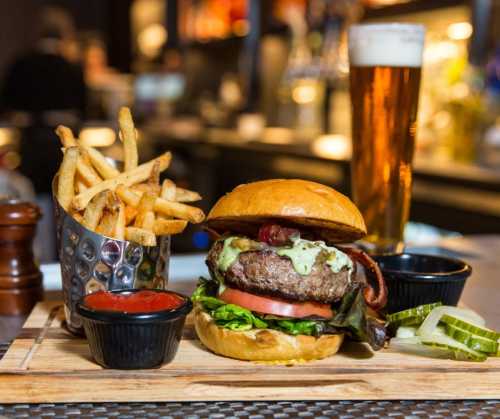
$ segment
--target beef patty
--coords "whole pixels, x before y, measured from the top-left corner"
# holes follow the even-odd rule
[[[324,303],[332,303],[341,299],[348,289],[350,284],[349,271],[345,267],[337,273],[333,272],[329,266],[318,258],[314,264],[311,271],[308,275],[301,275],[295,271],[292,262],[288,257],[279,255],[271,248],[266,248],[262,250],[253,250],[240,253],[236,261],[229,267],[225,273],[218,269],[217,262],[223,247],[223,242],[216,242],[209,252],[206,262],[212,276],[223,275],[226,285],[257,294],[268,295],[298,301],[314,301]]]

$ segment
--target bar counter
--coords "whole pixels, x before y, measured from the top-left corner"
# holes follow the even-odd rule
[[[177,159],[184,160],[187,167],[197,168],[190,176],[193,187],[206,197],[207,208],[214,203],[216,197],[227,192],[240,183],[267,178],[303,178],[331,185],[339,191],[349,194],[350,186],[349,158],[345,155],[340,157],[326,145],[318,147],[317,143],[301,144],[290,142],[281,143],[279,132],[272,140],[242,141],[234,130],[218,129],[204,129],[197,132],[180,133],[166,125],[147,124],[143,127],[144,137],[148,139],[149,145],[156,152],[172,149]],[[414,171],[411,219],[454,231],[459,224],[461,233],[470,234],[500,233],[500,169],[464,163],[438,161],[418,154],[414,160]]]

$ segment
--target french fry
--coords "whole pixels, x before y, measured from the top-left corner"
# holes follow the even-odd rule
[[[138,153],[136,139],[136,134],[134,125],[130,109],[126,107],[122,107],[119,112],[118,121],[119,119],[119,124],[122,135],[122,139],[124,147],[124,171],[126,172],[131,170],[137,167],[138,163]]]
[[[165,179],[162,184],[160,195],[161,198],[170,201],[174,201],[176,196],[176,186],[174,182],[169,179]],[[164,219],[169,218],[173,218],[170,216],[161,215],[158,217]]]
[[[79,151],[77,147],[71,147],[66,150],[59,171],[57,198],[60,204],[66,211],[70,208],[74,193],[74,182],[76,171],[77,162],[79,155]]]
[[[201,209],[184,204],[181,203],[168,201],[161,198],[156,198],[154,207],[154,211],[163,216],[172,217],[188,220],[193,223],[199,223],[203,221],[205,216]],[[142,194],[139,192],[134,191],[121,185],[116,189],[117,195],[129,205],[136,207],[138,207]]]
[[[121,184],[128,186],[142,182],[149,178],[155,161],[160,161],[160,170],[162,171],[167,168],[171,160],[171,152],[167,152],[162,155],[148,162],[143,164],[128,172],[122,173],[114,179],[110,179],[103,181],[98,184],[91,187],[82,193],[74,197],[73,202],[74,208],[78,210],[84,209],[90,200],[98,193],[107,189],[114,190]]]
[[[124,185],[118,185],[115,191],[122,200],[128,205],[137,209],[139,205],[141,199],[142,193],[138,191],[134,191],[130,188],[128,188]]]
[[[107,191],[106,208],[111,212],[116,212],[120,210],[121,201],[114,191]]]
[[[92,165],[87,152],[81,147],[79,147],[80,155],[77,162],[77,173],[85,183],[89,186],[93,186],[101,182],[103,180],[95,170]],[[64,154],[67,149],[63,147],[62,150]]]
[[[77,172],[79,175],[88,186],[94,186],[102,181],[101,177],[99,176],[92,166],[90,159],[87,152],[80,148],[80,156],[77,162]]]
[[[136,208],[132,206],[128,205],[126,205],[125,208],[125,222],[127,226],[131,224],[135,219],[135,216],[136,218],[138,212]]]
[[[155,196],[159,196],[160,189],[159,185],[154,186],[149,184],[150,183],[141,183],[139,184],[133,185],[129,188],[137,193],[141,194],[145,192],[149,192],[155,194]]]
[[[154,210],[158,213],[164,216],[169,216],[182,219],[196,224],[200,223],[204,220],[205,216],[201,209],[177,202],[173,202],[165,200],[161,198],[157,198],[155,203]]]
[[[176,199],[176,191],[177,189],[175,183],[169,179],[165,179],[162,184],[160,196],[162,198],[169,201],[175,201]]]
[[[166,179],[160,187],[160,173],[168,167],[172,158],[171,153],[167,152],[144,164],[138,165],[137,132],[129,109],[124,107],[119,112],[120,139],[124,149],[124,170],[122,174],[97,149],[82,144],[74,136],[70,128],[61,125],[57,127],[56,132],[62,144],[64,156],[58,175],[58,182],[56,196],[61,206],[68,211],[75,220],[91,230],[103,235],[121,240],[129,240],[145,246],[156,246],[156,236],[177,234],[183,232],[189,222],[197,223],[202,222],[205,216],[202,210],[182,203],[198,201],[202,198],[198,193],[182,188],[177,188],[174,182]]]
[[[88,155],[90,160],[97,171],[104,179],[111,179],[115,178],[120,175],[120,172],[115,168],[108,162],[103,154],[95,148],[86,146],[80,147],[85,150]]]
[[[75,138],[71,129],[65,126],[61,125],[59,125],[56,129],[55,131],[61,142],[63,146],[63,147],[67,148],[72,147],[76,147],[77,143]]]
[[[142,194],[139,204],[138,208],[139,212],[141,211],[145,212],[149,211],[153,211],[156,199],[156,197],[153,193],[149,192],[147,192]]]
[[[124,205],[118,197],[113,191],[105,191],[105,210],[100,222],[95,231],[106,236],[124,240],[125,217],[124,210]]]
[[[114,235],[114,238],[120,240],[125,240],[126,217],[125,212],[125,206],[121,201],[119,206]]]
[[[108,237],[113,237],[118,216],[118,212],[105,212],[95,231],[98,233]]]
[[[159,196],[161,191],[160,182],[160,167],[159,162],[155,162],[150,176],[147,182],[147,186],[149,186],[150,190],[156,195],[154,196]]]
[[[144,246],[156,246],[156,237],[153,232],[145,230],[140,228],[134,227],[125,227],[125,238],[126,240],[135,242]]]
[[[188,222],[185,220],[167,220],[159,218],[155,220],[153,231],[157,236],[167,235],[171,235],[181,233],[186,227]]]
[[[176,190],[175,201],[180,202],[194,202],[198,201],[202,199],[200,195],[197,192],[189,190],[182,188],[176,187]]]
[[[138,208],[137,207],[138,212],[133,226],[145,229],[151,231],[153,227],[155,218],[153,210],[154,208],[156,197],[153,193],[149,192],[144,192],[141,197]]]
[[[84,181],[82,180],[78,174],[78,168],[77,171],[77,175],[75,179],[75,193],[78,194],[84,191],[88,188]]]
[[[144,215],[142,219],[141,228],[142,228],[149,231],[153,231],[154,226],[156,217],[155,218],[155,214],[153,211],[149,211],[144,214]]]
[[[93,231],[95,231],[103,215],[104,210],[108,199],[109,191],[102,191],[93,198],[90,202],[86,208],[84,212],[82,224],[87,228]]]

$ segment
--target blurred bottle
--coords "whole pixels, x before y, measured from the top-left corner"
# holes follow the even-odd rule
[[[346,30],[351,24],[359,20],[363,12],[362,4],[357,0],[342,0],[326,3],[322,11],[321,26],[322,39],[320,55],[322,72],[326,87],[324,104],[325,108],[325,132],[344,135],[348,137],[350,133],[350,103],[348,74],[349,70]]]
[[[480,69],[468,64],[466,64],[460,81],[452,85],[449,91],[449,98],[444,108],[449,112],[452,122],[448,131],[445,141],[449,149],[450,154],[453,160],[465,163],[472,163],[476,161],[478,157],[478,147],[484,125],[484,119],[486,110],[483,92],[484,81],[484,77]]]
[[[16,171],[20,165],[21,159],[19,152],[20,146],[20,130],[11,126],[0,127],[0,199],[12,198],[30,202],[35,202],[35,192],[32,184],[28,178]]]
[[[17,170],[21,162],[21,158],[19,153],[20,145],[20,133],[18,129],[10,126],[0,127],[0,200],[7,201],[12,199],[21,202],[33,204],[37,204],[42,210],[42,217],[38,224],[36,237],[34,243],[34,252],[36,260],[40,262],[49,262],[55,260],[54,233],[52,210],[52,202],[50,197],[41,195],[36,196],[34,186],[28,177],[24,176]]]
[[[307,23],[299,8],[290,7],[287,14],[287,21],[292,33],[292,43],[287,65],[281,85],[279,89],[280,101],[282,105],[279,115],[280,125],[293,127],[295,131],[295,136],[298,141],[309,142],[323,132],[323,106],[325,95],[325,82],[321,75],[320,57],[314,54],[309,43]]]
[[[480,163],[497,168],[500,167],[500,45],[492,57],[489,61],[486,67],[486,78],[485,91],[486,113],[485,117],[486,121],[486,126],[480,149]]]

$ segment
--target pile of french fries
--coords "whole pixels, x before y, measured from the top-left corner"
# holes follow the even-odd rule
[[[105,236],[135,242],[145,246],[156,246],[157,236],[179,234],[186,228],[188,222],[199,223],[203,221],[205,216],[202,210],[186,204],[202,199],[198,193],[178,187],[171,180],[165,179],[160,185],[160,173],[170,165],[171,153],[167,152],[144,164],[138,165],[137,134],[130,110],[125,107],[120,109],[119,116],[120,137],[123,143],[124,153],[124,170],[120,172],[95,148],[81,144],[69,128],[62,126],[57,127],[56,132],[62,144],[64,156],[58,173],[57,196],[59,204],[79,222],[89,229]]]

